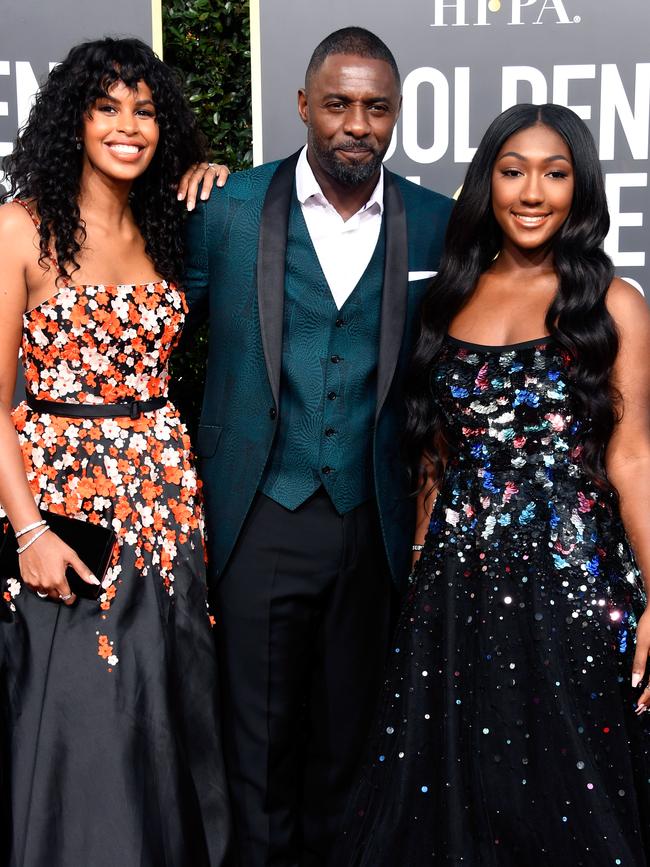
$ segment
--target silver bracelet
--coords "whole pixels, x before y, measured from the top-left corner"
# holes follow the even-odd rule
[[[47,525],[43,527],[21,547],[17,548],[17,554],[21,554],[25,551],[38,539],[51,528]]]
[[[22,536],[31,531],[45,525],[47,522],[44,518],[38,521],[28,525],[19,531],[15,533],[15,538],[18,539]]]
[[[420,552],[425,548],[424,544],[413,544],[412,547],[412,551],[415,552]]]

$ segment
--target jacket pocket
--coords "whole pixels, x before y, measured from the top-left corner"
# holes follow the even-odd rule
[[[199,424],[197,433],[196,450],[197,456],[201,458],[208,458],[213,456],[216,450],[223,428],[219,426]]]

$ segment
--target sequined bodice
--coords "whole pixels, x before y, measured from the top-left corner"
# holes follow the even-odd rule
[[[136,398],[142,400],[165,395],[168,381],[167,363],[183,324],[185,313],[184,297],[174,285],[161,281],[140,285],[63,287],[55,297],[25,313],[22,348],[27,391],[36,398],[89,403],[113,403]]]
[[[630,575],[635,571],[616,504],[593,483],[581,464],[580,421],[572,416],[567,363],[558,345],[551,338],[507,347],[482,347],[447,338],[433,373],[433,391],[444,418],[445,433],[451,446],[445,474],[432,519],[432,530],[446,534],[448,546],[458,547],[461,563],[467,559],[465,533],[471,533],[473,550],[485,560],[485,568],[498,574],[504,551],[509,550],[515,560],[520,557],[552,582],[574,569],[573,574],[604,580],[612,562],[618,570],[622,558],[628,561]],[[589,591],[584,598],[594,605]]]
[[[480,466],[484,474],[504,470],[538,473],[547,480],[550,468],[563,466],[577,471],[580,424],[572,415],[568,399],[566,366],[561,352],[552,340],[531,342],[505,347],[483,347],[461,342],[448,337],[434,375],[434,393],[444,416],[446,434],[452,446],[452,462]]]

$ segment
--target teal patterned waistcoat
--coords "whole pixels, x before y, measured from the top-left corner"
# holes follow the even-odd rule
[[[299,205],[294,201],[289,220],[286,263],[282,372],[280,393],[279,426],[271,455],[260,486],[263,493],[288,509],[296,509],[323,484],[339,514],[343,514],[374,496],[372,454],[372,441],[376,399],[376,385],[384,259],[385,235],[383,226],[370,263],[354,290],[339,311],[336,306],[314,249]]]

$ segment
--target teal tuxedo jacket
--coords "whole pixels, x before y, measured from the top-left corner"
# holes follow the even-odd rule
[[[285,160],[231,175],[223,189],[214,190],[208,202],[200,204],[188,220],[185,288],[191,321],[209,315],[209,351],[203,407],[195,447],[199,457],[206,501],[210,579],[217,580],[227,563],[267,467],[278,424],[282,359],[287,231],[290,209],[297,204],[294,185],[297,154]],[[375,492],[387,557],[394,580],[401,585],[409,573],[414,525],[414,500],[409,495],[405,468],[399,453],[404,421],[403,386],[428,279],[417,279],[417,273],[437,270],[452,201],[385,170],[384,214],[385,248],[373,439],[373,468]]]

